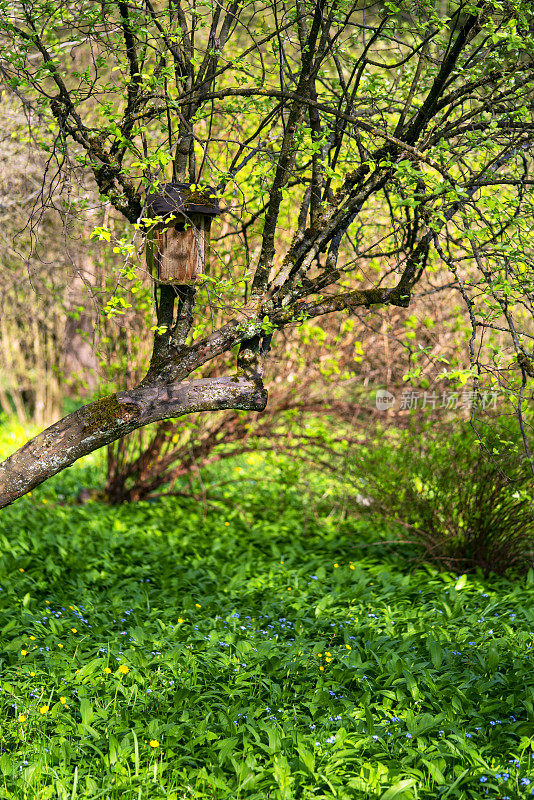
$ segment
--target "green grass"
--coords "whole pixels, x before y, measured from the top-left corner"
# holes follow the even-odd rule
[[[333,487],[316,478],[313,507],[290,464],[257,457],[206,475],[204,489],[222,478],[233,479],[217,490],[221,500],[213,506],[178,498],[111,509],[95,502],[82,506],[68,504],[83,483],[94,484],[96,466],[90,462],[67,471],[0,514],[0,623],[2,650],[0,706],[0,798],[144,798],[281,798],[396,798],[530,798],[534,773],[533,573],[515,583],[503,578],[462,577],[427,567],[414,569],[405,547],[385,544],[369,522],[354,519],[340,523],[331,512]]]

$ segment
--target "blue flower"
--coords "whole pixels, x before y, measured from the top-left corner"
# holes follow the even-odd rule
[[[531,782],[529,778],[523,777],[520,782],[520,785],[526,786],[530,784]]]
[[[482,776],[480,779],[480,782],[483,783],[487,782],[487,780],[488,780],[486,776]]]
[[[407,733],[406,736],[406,738],[410,738],[409,739],[413,738],[412,735],[413,734]]]

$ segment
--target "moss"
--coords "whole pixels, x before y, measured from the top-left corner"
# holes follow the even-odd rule
[[[112,427],[120,421],[125,421],[139,415],[139,410],[136,406],[129,404],[119,403],[116,394],[113,394],[100,399],[89,405],[84,411],[84,428],[89,434],[103,429]]]
[[[216,198],[210,189],[203,190],[199,189],[192,190],[188,189],[182,191],[186,204],[203,205],[211,206],[216,202]]]

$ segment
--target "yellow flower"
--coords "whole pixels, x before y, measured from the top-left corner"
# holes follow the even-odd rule
[[[322,653],[318,653],[317,656],[319,658],[323,657],[322,656]]]
[[[350,651],[351,650],[351,646],[348,644],[345,645],[346,649]]]
[[[26,571],[22,568],[19,568],[19,572],[23,573]]]
[[[71,630],[73,633],[77,633],[77,629],[75,628],[71,628]]]
[[[42,715],[46,714],[49,710],[49,706],[47,705],[42,705],[39,710]]]
[[[57,647],[61,649],[65,646],[62,643],[58,643]]]
[[[33,671],[30,671],[30,676],[33,677],[37,674]]]
[[[197,603],[195,605],[196,608],[201,608],[201,604]]]
[[[21,655],[23,656],[27,655],[27,650],[23,649],[21,651]]]
[[[154,739],[150,741],[150,746],[153,748],[158,748],[159,746],[159,741]]]
[[[223,523],[226,525],[224,526],[228,526],[231,524],[228,522]]]
[[[350,564],[349,567],[352,570],[356,569],[355,568],[353,564]]]
[[[18,717],[18,721],[21,723],[23,723],[27,720],[27,716],[23,714],[20,714]]]
[[[288,591],[290,592],[292,590],[291,587],[288,587],[287,590]]]
[[[319,666],[319,670],[322,671],[324,671],[324,666],[320,665],[322,666]]]
[[[65,696],[62,696],[58,699],[60,699],[60,703],[64,705],[66,703],[67,699]]]
[[[33,636],[28,637],[31,639],[29,640],[35,641],[36,639],[36,637],[32,635]]]
[[[183,618],[179,617],[177,621],[179,625],[180,624],[184,622]]]
[[[325,656],[330,657],[331,655],[331,654],[329,651],[325,651]]]
[[[338,568],[339,566],[338,562],[337,564],[336,562],[334,565],[334,568]]]
[[[332,658],[330,657],[326,657],[325,661],[328,663],[330,663],[332,660]]]
[[[105,674],[109,674],[111,673],[111,669],[109,667],[105,667],[104,672]]]
[[[122,674],[126,674],[129,672],[129,668],[127,665],[123,664],[121,666],[120,664],[118,671]]]

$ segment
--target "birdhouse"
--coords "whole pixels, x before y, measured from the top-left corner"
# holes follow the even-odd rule
[[[149,228],[147,238],[147,264],[154,277],[161,283],[186,285],[195,283],[199,275],[205,273],[208,260],[211,221],[220,213],[218,202],[209,189],[192,189],[190,185],[185,183],[169,183],[161,186],[158,193],[148,195],[146,202],[146,217],[159,219]]]

